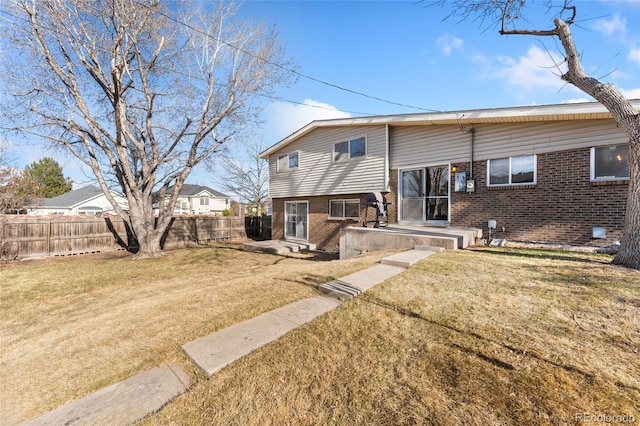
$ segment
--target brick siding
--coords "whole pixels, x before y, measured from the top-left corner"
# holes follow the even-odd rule
[[[607,246],[621,239],[628,186],[628,181],[590,183],[590,149],[583,149],[537,155],[537,184],[531,185],[487,188],[486,183],[486,161],[474,162],[473,176],[476,182],[476,192],[469,194],[462,192],[453,192],[453,181],[451,188],[451,225],[455,227],[470,227],[482,229],[488,235],[487,220],[497,220],[497,229],[492,232],[493,238],[504,238],[512,241],[578,245]],[[309,242],[316,244],[317,248],[333,252],[338,251],[340,229],[346,226],[360,226],[364,220],[366,209],[364,205],[367,194],[306,197],[290,198],[285,201],[309,201]],[[328,220],[329,199],[360,199],[360,220]],[[284,239],[284,199],[273,199],[272,239]],[[388,206],[390,223],[397,223],[397,208],[398,170],[391,170],[390,177],[391,192],[385,194],[387,201],[393,203]],[[603,227],[606,231],[606,239],[593,239],[591,233],[593,227]],[[469,176],[469,163],[451,164]],[[371,208],[369,218],[375,214]]]
[[[339,252],[340,229],[349,226],[362,226],[366,216],[369,221],[375,220],[375,210],[370,207],[367,216],[366,198],[367,194],[347,194],[349,195],[301,197],[272,200],[272,239],[284,239],[284,201],[307,201],[309,208],[309,223],[308,227],[309,243],[313,243],[319,249],[331,252]],[[329,219],[329,201],[339,199],[360,199],[360,216],[358,220],[352,219]],[[388,205],[389,217],[395,219],[397,216],[393,205]],[[393,202],[386,193],[387,202]]]
[[[628,187],[628,181],[604,182],[590,182],[590,149],[582,149],[537,155],[537,183],[533,185],[487,188],[486,183],[486,161],[474,162],[474,177],[476,181],[476,192],[471,194],[453,192],[451,196],[452,210],[451,225],[481,228],[488,234],[487,221],[493,218],[497,223],[497,229],[493,231],[493,237],[516,241],[579,245],[606,246],[621,238]],[[592,227],[605,227],[606,239],[592,239]],[[469,163],[452,164],[469,175]]]

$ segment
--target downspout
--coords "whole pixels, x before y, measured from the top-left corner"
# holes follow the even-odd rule
[[[389,171],[390,163],[389,155],[390,153],[390,143],[389,139],[390,135],[390,129],[389,124],[385,124],[385,148],[384,171],[384,183],[383,181],[384,188],[384,192],[390,192],[390,169]]]
[[[474,139],[475,132],[474,128],[470,128],[472,129],[469,129],[470,137],[470,156],[469,175],[469,179],[473,179],[473,171],[474,151],[474,147],[475,137]]]

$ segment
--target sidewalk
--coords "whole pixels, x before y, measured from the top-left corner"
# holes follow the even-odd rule
[[[349,299],[398,274],[408,267],[436,252],[436,249],[422,248],[401,253],[382,259],[380,264],[319,286],[320,291],[333,297],[319,296],[301,300],[263,314],[183,345],[184,352],[209,377],[234,361],[275,340],[292,330],[339,306],[343,299]],[[26,422],[24,426],[65,425],[73,426],[84,425],[128,425],[157,411],[173,399],[189,389],[190,383],[188,375],[176,363],[148,370]]]

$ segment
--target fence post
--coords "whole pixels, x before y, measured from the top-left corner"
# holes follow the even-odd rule
[[[47,219],[46,234],[46,245],[47,256],[48,258],[51,254],[51,236],[52,230],[51,219],[49,218]]]

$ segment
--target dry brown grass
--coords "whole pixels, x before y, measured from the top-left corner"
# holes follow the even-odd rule
[[[298,255],[287,257],[240,251],[236,245],[219,245],[173,251],[160,259],[132,260],[128,255],[116,254],[52,259],[0,265],[0,358],[2,363],[0,377],[0,424],[12,424],[40,414],[153,366],[173,361],[181,362],[197,381],[198,377],[182,353],[180,345],[243,320],[311,295],[317,295],[316,285],[374,264],[382,254],[374,254],[347,261],[337,261],[331,256]]]
[[[498,249],[439,253],[329,313],[232,364],[208,380],[200,380],[191,390],[142,423],[146,425],[167,425],[370,424],[379,425],[432,424],[436,425],[575,424],[578,412],[596,415],[631,415],[640,421],[640,272],[608,265],[610,258],[580,254]]]

